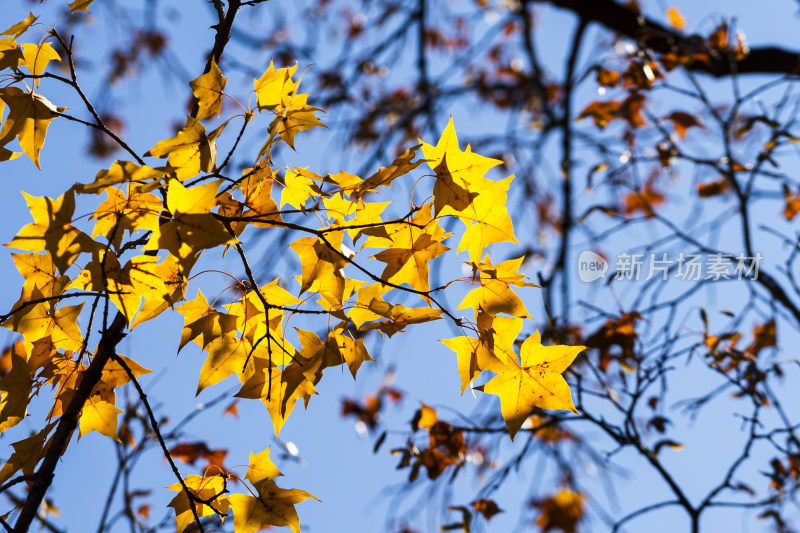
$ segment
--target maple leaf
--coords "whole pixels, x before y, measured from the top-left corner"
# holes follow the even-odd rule
[[[11,36],[0,39],[0,70],[9,68],[11,69],[15,69],[24,63],[24,57],[22,53],[22,48],[17,45],[13,38]],[[2,111],[2,104],[0,104],[0,111]]]
[[[125,356],[117,354],[114,358],[108,361],[103,368],[101,381],[113,389],[126,384],[131,381],[129,374],[118,360],[122,360],[135,378],[152,372],[152,371],[140,365],[135,361]]]
[[[170,254],[165,260],[155,266],[154,273],[163,283],[163,292],[151,291],[144,292],[144,302],[131,327],[134,328],[140,324],[155,317],[178,302],[184,299],[184,293],[186,286],[186,277],[182,272],[177,259]]]
[[[95,0],[75,0],[69,3],[68,6],[72,12],[76,12],[80,11],[88,13],[88,8]]]
[[[521,364],[515,361],[486,384],[475,388],[486,393],[498,395],[501,401],[501,411],[512,440],[535,406],[544,409],[566,409],[577,413],[571,398],[569,386],[561,375],[585,346],[543,346],[538,331],[526,339],[521,346]]]
[[[294,143],[294,138],[297,133],[315,127],[326,127],[313,113],[321,110],[307,104],[308,93],[303,94],[296,94],[290,97],[289,101],[284,103],[280,110],[277,132],[286,143],[293,149],[295,148]]]
[[[246,473],[246,478],[252,485],[256,486],[263,481],[279,477],[283,475],[270,459],[270,446],[267,449],[257,454],[250,453],[249,467]]]
[[[675,129],[681,139],[685,139],[687,130],[692,127],[697,127],[704,130],[706,128],[691,114],[681,111],[674,111],[663,118],[672,122]]]
[[[483,498],[478,500],[471,502],[472,507],[483,516],[488,522],[495,515],[503,512],[503,510],[498,507],[497,503],[490,499]]]
[[[480,285],[468,293],[456,309],[461,309],[469,307],[494,315],[503,313],[522,318],[530,318],[524,304],[517,294],[512,290],[510,286],[525,287],[539,287],[535,284],[523,281],[525,276],[516,272],[523,262],[524,257],[508,260],[493,266],[487,254],[484,262],[477,265],[473,264],[473,269],[480,273],[478,281]]]
[[[147,193],[138,193],[130,191],[127,196],[120,190],[114,187],[106,187],[106,191],[108,198],[98,206],[90,218],[97,220],[92,233],[92,237],[102,234],[119,249],[126,232],[132,233],[138,230],[155,231],[159,225],[159,218],[162,208],[162,201],[154,195]]]
[[[305,491],[297,489],[283,489],[279,487],[271,480],[264,480],[257,485],[258,497],[241,494],[234,494],[228,497],[234,516],[234,528],[237,533],[251,533],[261,530],[268,526],[288,526],[295,533],[300,533],[299,518],[294,506],[299,503],[309,498],[319,501],[316,497]]]
[[[291,413],[297,400],[316,394],[314,386],[304,375],[305,368],[296,363],[292,363],[281,371],[269,361],[268,357],[261,357],[255,356],[252,362],[252,373],[235,396],[241,398],[247,398],[260,399],[266,405],[277,436],[284,423]]]
[[[392,304],[383,300],[380,295],[391,287],[378,283],[374,283],[359,290],[356,305],[349,311],[347,315],[361,331],[369,331],[374,329],[391,336],[400,331],[409,325],[431,321],[441,318],[442,310],[427,307],[407,308],[399,304]],[[364,325],[366,322],[382,318],[379,322]]]
[[[73,306],[66,306],[57,310],[53,309],[49,302],[42,302],[28,307],[9,318],[1,325],[23,335],[26,345],[26,349],[30,349],[34,342],[49,336],[56,347],[73,351],[81,351],[83,340],[82,333],[77,323],[77,319],[84,304],[83,303]],[[42,298],[41,293],[35,289],[31,295],[34,300]]]
[[[567,533],[573,533],[577,531],[577,526],[584,513],[583,508],[585,497],[581,492],[568,489],[561,489],[554,495],[533,502],[533,506],[539,509],[539,514],[535,522],[545,533],[554,529]]]
[[[24,64],[32,76],[41,76],[48,64],[52,60],[61,61],[59,54],[53,48],[51,42],[46,42],[40,45],[27,43],[22,45],[23,52]],[[34,85],[38,87],[40,80],[39,78],[34,78]]]
[[[189,475],[183,480],[186,486],[196,498],[210,503],[200,503],[190,499],[179,482],[167,487],[167,489],[180,492],[170,502],[168,506],[174,508],[176,515],[176,523],[177,533],[181,533],[194,522],[193,506],[199,518],[219,514],[222,521],[229,508],[229,500],[224,494],[224,477],[220,475],[207,476]]]
[[[399,177],[407,174],[426,161],[424,159],[414,160],[417,150],[423,145],[417,145],[407,149],[387,167],[382,167],[367,179],[360,182],[351,178],[347,181],[347,185],[341,185],[345,190],[349,189],[353,190],[352,195],[354,199],[359,199],[369,192],[374,192],[378,187],[383,186],[390,187],[392,182]],[[337,183],[343,181],[348,176],[342,176],[343,172],[336,175]]]
[[[221,381],[234,374],[239,375],[243,379],[242,369],[248,357],[266,356],[267,347],[260,345],[256,348],[248,338],[236,336],[235,332],[217,336],[206,342],[205,349],[208,355],[201,369],[196,395],[204,389]]]
[[[491,244],[502,242],[518,243],[514,233],[512,221],[506,209],[508,188],[514,177],[513,175],[501,181],[497,182],[484,178],[478,178],[469,186],[470,194],[476,194],[469,205],[464,208],[458,216],[465,225],[466,229],[459,243],[457,254],[467,249],[471,261],[475,262],[479,261],[486,247]]]
[[[423,142],[422,149],[431,169],[436,172],[436,182],[434,186],[434,202],[436,215],[457,214],[468,207],[478,192],[470,190],[471,181],[483,176],[490,169],[502,163],[500,160],[485,157],[471,151],[468,145],[465,151],[460,151],[452,117],[452,115],[435,148]]]
[[[285,68],[275,69],[271,59],[270,64],[268,68],[260,78],[254,81],[254,86],[257,97],[257,101],[259,108],[271,110],[281,105],[284,97],[292,93],[296,88],[296,83],[292,81],[292,77],[297,69],[297,64],[289,68]]]
[[[89,194],[93,193],[98,194],[109,189],[113,185],[127,183],[131,184],[129,191],[139,193],[147,192],[156,188],[160,185],[161,180],[168,171],[169,167],[161,167],[153,168],[128,161],[115,161],[109,169],[98,171],[94,182],[87,184],[76,184],[75,189],[77,193]]]
[[[450,249],[440,242],[452,234],[445,232],[433,218],[431,214],[432,204],[420,208],[412,220],[413,224],[401,224],[398,228],[391,230],[389,236],[393,244],[391,248],[372,256],[379,261],[386,263],[386,267],[381,275],[383,279],[398,285],[404,283],[419,291],[426,293],[430,291],[428,262]]]
[[[189,83],[198,106],[197,119],[202,120],[221,112],[223,92],[228,79],[223,76],[214,58],[212,56],[210,70]]]
[[[281,193],[280,208],[287,203],[295,208],[303,210],[306,202],[311,195],[320,196],[322,191],[319,188],[313,181],[310,176],[317,176],[307,170],[294,167],[292,170],[287,168],[284,180],[285,186]]]
[[[16,87],[11,86],[0,89],[0,99],[9,106],[9,113],[0,132],[0,146],[7,144],[12,138],[16,137],[24,153],[33,161],[37,168],[41,169],[39,161],[39,153],[44,144],[46,133],[51,121],[62,113],[67,107],[57,107],[43,96],[35,92],[27,93]]]
[[[223,335],[231,333],[236,329],[236,317],[218,311],[209,305],[204,295],[198,290],[196,298],[179,306],[175,309],[184,316],[184,326],[178,351],[180,352],[187,343],[202,335],[203,341],[196,341],[202,348],[214,339]]]
[[[31,300],[34,289],[38,290],[42,297],[48,298],[62,294],[69,283],[69,277],[65,275],[58,275],[50,252],[43,254],[34,253],[28,254],[11,254],[16,267],[25,280],[20,298],[13,308],[18,308],[26,302]]]
[[[301,293],[307,291],[318,291],[327,293],[340,298],[344,292],[345,280],[341,270],[347,266],[347,260],[335,252],[331,247],[341,246],[342,232],[334,232],[328,235],[330,246],[324,241],[315,237],[307,237],[301,238],[289,245],[298,256],[302,267],[300,279]]]
[[[50,442],[47,437],[52,430],[56,426],[57,422],[50,422],[39,432],[27,438],[13,443],[14,451],[0,470],[0,483],[4,483],[10,479],[15,473],[21,470],[24,475],[33,475],[35,468],[39,461],[48,450]]]
[[[23,34],[38,18],[36,15],[35,17],[31,11],[26,18],[10,27],[2,32],[0,36],[6,36],[4,35],[12,36],[16,38]]]
[[[79,438],[92,431],[96,431],[118,442],[121,442],[117,433],[117,428],[118,422],[117,417],[122,411],[113,404],[105,401],[96,401],[89,400],[84,406],[80,416],[79,425]]]
[[[34,222],[23,227],[12,241],[5,246],[31,251],[38,251],[45,250],[50,253],[53,261],[60,271],[64,273],[81,252],[90,252],[100,249],[101,245],[94,241],[83,232],[72,226],[72,217],[75,207],[74,193],[71,189],[55,200],[45,197],[35,197],[23,192]]]
[[[195,259],[196,252],[204,249],[237,242],[228,232],[222,223],[218,221],[210,211],[215,205],[215,197],[219,186],[219,182],[212,182],[186,189],[178,180],[172,180],[167,191],[167,208],[172,214],[172,221],[157,226],[144,250],[165,249],[177,258],[184,272],[188,272]]]
[[[456,353],[458,360],[458,369],[461,380],[461,393],[485,370],[499,373],[506,370],[512,362],[516,362],[516,355],[513,349],[513,345],[522,328],[522,319],[514,317],[497,317],[486,313],[480,312],[477,317],[477,324],[479,332],[478,338],[461,336],[440,341]]]
[[[27,360],[19,355],[11,354],[12,363],[11,370],[0,379],[0,391],[2,391],[2,403],[0,403],[0,433],[18,424],[26,415],[28,405],[33,384],[31,373]]]
[[[161,158],[168,157],[168,164],[175,169],[175,175],[178,180],[183,181],[196,175],[201,172],[211,173],[215,167],[216,155],[216,139],[222,132],[227,122],[207,135],[205,126],[193,117],[187,116],[186,125],[173,137],[160,141],[143,155]]]

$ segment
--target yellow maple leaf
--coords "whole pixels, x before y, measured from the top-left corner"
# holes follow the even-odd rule
[[[14,69],[18,67],[24,63],[24,57],[22,53],[22,49],[11,36],[0,38],[0,70],[9,68]],[[0,111],[2,111],[2,104],[0,104]]]
[[[100,249],[101,245],[93,240],[87,235],[72,225],[72,217],[75,207],[74,193],[71,189],[56,200],[46,197],[34,197],[23,192],[34,222],[23,227],[11,242],[7,243],[6,246],[29,251],[38,251],[45,250],[50,252],[53,261],[60,271],[64,272],[81,253],[94,251]]]
[[[480,285],[468,293],[456,309],[461,309],[470,307],[494,315],[502,313],[521,318],[531,318],[524,304],[517,294],[511,289],[511,285],[521,287],[525,286],[538,287],[537,285],[523,281],[526,276],[516,273],[525,257],[508,260],[493,266],[487,254],[484,262],[477,265],[473,263],[473,267],[479,274],[476,281]]]
[[[404,283],[421,292],[428,292],[430,288],[428,262],[450,249],[440,242],[452,234],[445,232],[431,216],[431,204],[420,208],[412,220],[413,224],[400,224],[398,228],[390,231],[390,237],[393,243],[391,248],[384,250],[373,256],[377,260],[386,263],[386,267],[381,275],[383,279],[398,285]]]
[[[49,336],[56,347],[67,350],[78,351],[82,349],[83,339],[77,320],[84,303],[73,306],[67,306],[54,310],[48,302],[42,302],[28,307],[15,313],[1,325],[23,335],[27,351],[29,352],[34,342]],[[32,293],[32,299],[42,298],[41,293],[35,289]]]
[[[36,15],[35,17],[31,11],[26,18],[10,27],[2,32],[0,36],[6,36],[4,35],[12,36],[16,38],[23,34],[38,18]]]
[[[122,411],[113,404],[105,401],[95,401],[89,400],[84,406],[80,416],[79,425],[79,438],[92,431],[96,431],[119,442],[121,442],[117,434],[117,417]]]
[[[152,168],[145,165],[141,166],[134,162],[117,160],[109,168],[98,172],[94,182],[87,184],[77,184],[75,188],[76,192],[87,194],[93,193],[98,194],[112,185],[123,183],[131,183],[129,191],[139,193],[148,192],[160,186],[161,180],[169,171],[169,167],[160,167]]]
[[[75,12],[80,11],[88,13],[88,8],[95,0],[75,0],[67,5],[70,8],[71,12]]]
[[[26,359],[16,354],[11,354],[12,366],[10,371],[0,379],[0,391],[2,391],[2,403],[0,403],[0,433],[18,424],[26,416],[27,408],[29,402],[33,384],[30,368]]]
[[[284,181],[285,185],[281,193],[281,198],[280,207],[287,204],[302,210],[310,196],[321,196],[321,191],[318,186],[314,183],[310,177],[316,175],[304,169],[295,168],[291,170],[287,168]]]
[[[296,88],[296,83],[292,81],[292,77],[297,69],[297,64],[289,68],[281,68],[276,70],[271,59],[269,67],[260,78],[254,81],[254,86],[257,98],[257,103],[260,108],[270,110],[274,109],[282,104],[284,97],[289,96]]]
[[[228,498],[224,495],[225,479],[221,474],[207,477],[195,475],[190,475],[185,478],[184,484],[198,499],[209,503],[200,503],[190,499],[179,482],[167,487],[167,489],[180,492],[171,501],[167,506],[174,508],[176,515],[176,523],[177,533],[181,533],[188,527],[194,523],[194,515],[191,508],[194,507],[198,516],[203,517],[219,514],[222,521],[229,508]]]
[[[194,96],[198,104],[197,120],[203,120],[215,114],[219,114],[221,110],[223,92],[227,82],[227,78],[222,75],[221,71],[213,57],[212,58],[210,71],[201,75],[190,83]]]
[[[471,261],[478,262],[487,246],[494,243],[504,242],[519,243],[515,237],[511,218],[506,209],[508,187],[515,176],[510,176],[504,180],[497,182],[482,177],[473,179],[469,187],[470,194],[476,193],[470,204],[460,212],[459,217],[466,227],[456,252],[467,250]]]
[[[16,472],[21,470],[24,475],[33,475],[35,468],[39,461],[44,455],[49,447],[50,442],[47,437],[58,421],[49,423],[39,432],[25,439],[23,439],[12,444],[14,451],[0,470],[0,483],[4,483],[12,477]]]
[[[246,473],[246,478],[252,485],[257,485],[263,481],[279,477],[283,475],[270,459],[270,446],[267,449],[257,454],[250,453],[249,467]]]
[[[22,45],[23,52],[24,64],[32,76],[41,76],[51,60],[61,61],[59,54],[53,48],[51,42],[46,42],[40,45],[28,43]],[[37,88],[41,79],[35,77],[34,83]]]
[[[544,409],[565,409],[577,413],[571,398],[570,389],[562,374],[585,346],[543,346],[538,331],[523,342],[521,349],[520,365],[515,360],[504,370],[485,384],[475,388],[489,394],[494,394],[500,397],[502,414],[512,440],[535,406]]]
[[[209,210],[215,206],[216,194],[219,182],[212,182],[186,189],[178,180],[171,180],[167,193],[167,208],[172,214],[172,220],[157,227],[144,250],[165,249],[178,259],[184,273],[189,271],[196,258],[196,253],[203,249],[212,248],[222,244],[229,244],[237,241],[214,216]]]
[[[22,304],[31,300],[34,288],[38,290],[44,298],[61,295],[69,283],[69,276],[58,274],[50,252],[43,254],[34,253],[28,254],[11,254],[16,267],[25,280],[19,301],[13,307],[17,308]]]
[[[477,338],[464,336],[440,340],[444,344],[456,353],[458,361],[458,369],[461,380],[461,393],[485,370],[496,372],[504,371],[511,362],[516,362],[516,355],[513,349],[513,345],[522,328],[522,318],[497,317],[484,313],[478,313],[477,322],[479,335]]]
[[[216,158],[216,138],[221,134],[227,122],[207,135],[204,125],[193,117],[187,116],[186,124],[175,136],[161,141],[143,155],[161,158],[168,157],[168,164],[175,169],[175,175],[178,180],[182,181],[195,176],[202,171],[208,173],[212,172],[215,166]]]
[[[183,299],[187,281],[186,276],[182,271],[177,259],[169,254],[162,262],[156,265],[154,271],[157,277],[163,282],[164,288],[163,292],[148,291],[144,295],[145,299],[141,309],[137,314],[135,320],[131,326],[133,328],[146,321],[154,318]]]
[[[436,215],[456,214],[468,207],[473,198],[477,195],[477,191],[470,191],[471,182],[482,176],[491,168],[501,163],[500,160],[485,157],[472,152],[469,145],[464,152],[460,150],[452,116],[435,147],[425,143],[422,144],[422,149],[430,168],[436,172],[436,182],[434,186],[434,202]]]
[[[97,220],[93,229],[92,238],[102,234],[118,249],[126,233],[132,233],[138,230],[157,230],[159,223],[159,216],[162,210],[162,200],[153,194],[133,192],[129,190],[129,195],[114,187],[105,188],[108,198],[99,205],[89,219]]]
[[[297,489],[283,489],[279,487],[271,480],[265,480],[258,484],[258,496],[239,494],[234,494],[228,497],[234,514],[234,528],[237,533],[253,533],[269,526],[288,526],[295,533],[300,533],[299,518],[294,506],[299,503],[309,498],[319,501],[316,497],[305,491]]]
[[[0,132],[0,146],[7,144],[15,137],[19,140],[20,146],[24,152],[40,170],[39,153],[44,143],[47,130],[51,121],[64,111],[67,107],[57,107],[45,97],[35,92],[27,93],[13,86],[0,89],[0,97],[9,107],[9,113]]]

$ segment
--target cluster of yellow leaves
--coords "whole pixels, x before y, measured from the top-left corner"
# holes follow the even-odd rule
[[[168,505],[175,509],[177,520],[177,533],[181,533],[194,522],[194,512],[200,517],[219,515],[223,522],[229,509],[233,511],[234,527],[236,533],[252,533],[271,526],[288,526],[294,533],[300,533],[299,518],[294,506],[309,498],[318,499],[308,492],[297,489],[281,489],[273,479],[282,475],[269,456],[270,448],[256,454],[250,454],[250,463],[245,475],[245,480],[253,486],[249,494],[237,494],[227,495],[227,481],[230,476],[219,473],[189,476],[182,481],[192,496],[184,490],[181,481],[168,488],[179,492]]]
[[[222,113],[227,80],[214,60],[209,71],[190,82],[196,110],[176,134],[155,144],[143,157],[166,159],[165,166],[147,166],[143,159],[116,162],[97,173],[93,182],[75,185],[57,199],[25,195],[33,219],[7,245],[30,253],[13,255],[24,281],[21,297],[1,324],[23,337],[14,350],[9,371],[0,381],[0,434],[25,418],[29,399],[47,384],[54,390],[54,402],[42,431],[13,445],[15,451],[0,472],[0,484],[16,472],[30,473],[48,448],[54,418],[62,416],[81,381],[92,349],[78,322],[103,298],[115,307],[131,330],[171,308],[184,316],[178,351],[194,344],[206,354],[198,379],[197,393],[233,376],[241,383],[235,397],[259,400],[266,406],[277,435],[300,399],[307,406],[327,368],[346,365],[354,379],[362,364],[372,360],[363,337],[371,330],[389,337],[411,326],[445,317],[462,327],[469,326],[437,302],[430,278],[431,263],[451,249],[444,242],[452,236],[442,225],[447,218],[457,218],[464,226],[455,254],[466,252],[472,274],[460,280],[471,286],[457,309],[473,308],[475,337],[459,337],[442,341],[457,353],[462,392],[486,370],[497,375],[478,389],[497,396],[512,439],[534,407],[576,410],[562,374],[583,347],[543,347],[537,332],[522,342],[520,356],[514,351],[524,318],[531,318],[516,289],[533,286],[520,272],[522,257],[493,264],[487,250],[497,243],[518,243],[505,203],[513,176],[496,182],[484,175],[501,162],[459,147],[452,119],[435,146],[423,143],[405,150],[389,165],[364,178],[343,171],[321,175],[304,168],[277,166],[270,155],[281,141],[294,149],[296,133],[322,125],[306,94],[298,94],[297,67],[275,69],[273,63],[253,85],[257,104],[208,131],[204,122]],[[226,495],[227,472],[196,474],[169,488],[180,492],[173,500],[179,532],[199,517],[233,513],[236,533],[249,533],[271,525],[299,530],[294,504],[312,496],[304,491],[279,489],[272,479],[279,474],[265,451],[253,457],[246,478],[253,487],[250,495]],[[48,42],[18,45],[14,42],[36,19],[32,16],[6,30],[0,43],[0,68],[16,71],[24,66],[31,75],[33,89],[11,86],[0,89],[0,116],[5,106],[10,108],[0,131],[0,147],[15,138],[37,166],[49,122],[63,111],[35,91],[51,60],[61,60]],[[275,233],[294,229],[303,236],[288,244],[300,262],[296,292],[288,289],[291,277],[258,284],[247,262],[243,236],[247,230]],[[95,431],[118,441],[115,388],[149,371],[125,356],[114,356],[78,419],[80,436]],[[235,283],[233,295],[210,302],[199,289],[194,299],[184,302],[193,268],[203,252],[220,254],[234,249],[248,277]],[[261,113],[269,115],[262,133],[267,139],[252,164],[239,178],[223,175],[228,159],[218,165],[216,143],[232,119],[240,118],[244,128]],[[399,180],[415,184],[410,173],[426,163],[432,171],[428,200],[399,214],[386,203],[372,200]],[[435,418],[421,423],[431,434],[430,456],[422,462],[431,475],[463,452],[463,442]],[[326,327],[317,332],[289,326],[290,319],[300,313],[323,315]],[[77,224],[75,195],[104,195],[94,211]],[[92,1],[70,3],[72,11],[85,11]],[[401,293],[412,298],[412,307],[393,302]],[[2,147],[0,160],[17,156]],[[366,267],[382,263],[380,274]],[[77,305],[62,305],[65,299],[76,299]]]

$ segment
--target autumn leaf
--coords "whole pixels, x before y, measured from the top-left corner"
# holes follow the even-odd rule
[[[683,140],[686,136],[687,130],[692,127],[697,127],[704,130],[706,128],[691,114],[681,111],[674,111],[663,118],[669,120],[673,125],[680,138]]]
[[[535,521],[536,525],[540,527],[544,533],[553,530],[557,530],[564,533],[577,533],[578,524],[583,517],[585,497],[582,492],[569,489],[562,489],[553,495],[533,502],[533,507],[537,508],[539,513]]]
[[[118,442],[121,442],[117,434],[117,416],[123,411],[110,403],[102,401],[95,402],[91,400],[84,406],[79,419],[79,438],[92,431],[96,431]]]
[[[49,434],[58,423],[54,421],[49,423],[42,428],[39,432],[12,444],[14,451],[0,470],[0,483],[4,483],[10,479],[15,473],[21,470],[24,475],[33,475],[35,468],[39,461],[48,450],[50,442],[48,439]]]
[[[0,38],[0,70],[7,69],[15,69],[25,62],[21,47],[19,47],[13,38],[9,36],[7,37]],[[2,111],[2,104],[0,104],[0,111]]]
[[[452,116],[435,147],[422,143],[422,149],[429,165],[436,173],[436,182],[433,189],[435,211],[436,215],[458,214],[469,206],[474,198],[478,195],[479,191],[470,189],[470,185],[476,180],[482,177],[488,170],[501,163],[500,160],[488,158],[472,152],[469,144],[464,152],[460,150],[452,118]]]
[[[289,68],[285,68],[275,69],[271,59],[269,67],[260,78],[254,81],[254,86],[257,98],[257,103],[260,108],[271,110],[281,105],[285,96],[287,96],[294,92],[296,85],[292,80],[293,75],[297,69],[297,64]]]
[[[195,254],[201,250],[235,242],[236,240],[215,217],[210,211],[215,205],[216,192],[219,186],[218,182],[210,182],[187,189],[178,180],[171,180],[167,192],[167,208],[172,214],[172,220],[156,228],[144,250],[165,249],[177,258],[184,272],[188,272],[196,257]]]
[[[11,86],[0,89],[0,99],[9,106],[9,113],[0,132],[0,146],[7,144],[12,138],[16,137],[23,151],[33,162],[40,170],[39,153],[44,144],[46,133],[51,121],[66,109],[65,107],[57,107],[42,95],[34,92],[29,93],[23,91],[17,87]]]
[[[30,368],[26,359],[16,354],[11,354],[12,366],[10,371],[0,379],[0,391],[2,391],[2,401],[0,405],[0,433],[20,423],[26,415],[33,384]]]
[[[189,83],[196,101],[197,99],[198,110],[196,118],[202,120],[221,112],[223,92],[228,79],[223,76],[213,57],[212,56],[210,70]]]
[[[77,184],[75,188],[76,192],[86,194],[98,194],[109,189],[114,184],[131,183],[130,191],[140,193],[148,192],[156,188],[161,184],[161,180],[169,170],[168,166],[153,168],[128,161],[116,161],[106,170],[101,170],[97,174],[94,182],[87,184]]]
[[[185,485],[197,499],[209,503],[201,503],[189,498],[179,482],[166,488],[179,492],[167,506],[174,508],[176,515],[176,523],[177,533],[181,533],[194,522],[193,506],[199,518],[219,514],[223,520],[230,506],[228,498],[224,494],[224,477],[220,475],[207,476],[189,475],[184,480]]]
[[[72,12],[78,12],[80,11],[88,13],[88,8],[95,0],[75,0],[69,3],[68,6]]]
[[[273,480],[264,480],[257,485],[258,497],[241,494],[234,494],[228,497],[234,516],[234,528],[237,533],[251,533],[261,530],[268,526],[287,526],[295,533],[300,533],[299,518],[294,506],[299,503],[309,498],[319,501],[316,497],[305,491],[297,489],[280,489]]]
[[[216,158],[216,139],[222,132],[226,124],[219,127],[207,135],[205,127],[195,117],[187,116],[186,125],[173,137],[160,141],[143,155],[161,158],[168,157],[168,164],[175,169],[175,175],[181,182],[202,172],[210,173],[214,170]]]
[[[4,36],[7,35],[16,38],[23,34],[38,18],[37,16],[34,16],[32,12],[29,12],[29,15],[23,20],[13,25],[7,29],[0,33],[0,36]]]
[[[372,256],[387,265],[380,277],[397,285],[405,283],[417,290],[426,293],[430,290],[429,273],[429,262],[450,249],[440,242],[450,235],[444,231],[433,217],[431,212],[432,204],[420,208],[412,220],[413,225],[404,224],[397,228],[392,229],[389,237],[392,242],[392,247]]]
[[[498,507],[497,503],[490,499],[484,498],[471,502],[472,507],[484,517],[488,521],[497,514],[505,512]]]
[[[315,127],[326,127],[316,116],[313,112],[322,111],[307,104],[308,93],[293,95],[280,109],[280,113],[277,118],[278,124],[277,131],[281,138],[294,150],[294,142],[295,135],[300,132]]]
[[[525,287],[538,287],[537,285],[524,281],[525,276],[517,272],[525,257],[508,260],[493,266],[488,254],[483,262],[473,266],[476,275],[474,281],[480,285],[471,290],[460,303],[457,309],[472,307],[477,311],[481,310],[491,315],[502,313],[521,318],[531,318],[523,302],[510,286]]]
[[[48,64],[52,60],[61,61],[59,54],[53,48],[51,42],[46,42],[40,45],[34,44],[22,44],[24,64],[32,76],[41,76],[44,72]],[[39,78],[34,78],[34,85],[38,87],[40,80]]]
[[[461,336],[440,341],[456,353],[458,360],[458,369],[461,380],[461,393],[485,370],[498,373],[506,370],[512,363],[516,363],[517,357],[513,347],[517,337],[522,329],[522,319],[514,317],[499,317],[484,313],[478,313],[477,322],[479,334],[478,338]]]
[[[270,459],[270,447],[266,447],[268,448],[257,454],[250,453],[249,467],[246,473],[246,479],[255,486],[264,481],[276,478],[283,475]]]
[[[666,11],[667,19],[670,25],[675,29],[679,31],[683,31],[685,29],[686,23],[684,18],[680,12],[677,7],[671,6]]]
[[[727,178],[721,177],[715,180],[698,184],[697,189],[698,195],[702,198],[707,198],[720,195],[727,191],[729,187]]]
[[[544,409],[565,409],[577,413],[572,401],[569,387],[561,375],[585,346],[543,346],[538,331],[523,342],[521,349],[521,364],[513,363],[484,385],[475,388],[486,393],[498,395],[501,401],[501,410],[512,440],[535,406]]]

